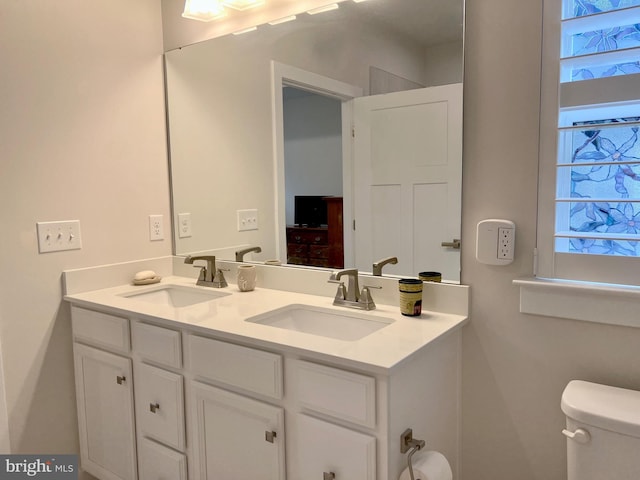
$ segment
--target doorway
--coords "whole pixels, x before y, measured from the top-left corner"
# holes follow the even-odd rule
[[[283,64],[272,62],[272,84],[274,151],[275,168],[277,256],[285,261],[292,257],[288,252],[287,227],[296,226],[295,209],[296,197],[317,197],[328,199],[343,198],[339,207],[331,200],[325,202],[341,210],[341,244],[345,246],[340,253],[343,265],[353,263],[353,232],[351,226],[353,222],[351,132],[353,112],[351,100],[362,95],[362,89],[336,80]],[[328,113],[323,121],[324,138],[308,141],[312,130],[319,126],[317,122],[309,122],[305,133],[301,125],[291,125],[293,121],[303,114],[303,108],[311,105],[320,106]],[[317,261],[299,262],[299,255],[293,255],[293,263],[317,266],[330,266]],[[333,159],[322,158],[321,148],[331,149]],[[315,161],[299,160],[305,155],[314,157]],[[297,137],[304,133],[307,137],[303,143]],[[306,198],[299,201],[314,202],[314,198]],[[302,154],[304,148],[309,148],[312,153]],[[318,221],[305,222],[314,226]],[[300,250],[309,252],[308,247]],[[333,243],[327,238],[327,244]],[[333,177],[329,182],[328,175]]]

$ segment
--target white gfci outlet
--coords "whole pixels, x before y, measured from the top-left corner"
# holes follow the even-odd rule
[[[244,210],[237,210],[237,225],[238,231],[258,230],[258,209],[246,209]]]
[[[502,227],[498,229],[498,259],[513,260],[514,256],[513,240],[514,238],[514,228],[506,228]]]
[[[515,225],[512,221],[499,219],[487,219],[478,223],[477,228],[476,259],[482,263],[492,265],[507,265],[513,262],[515,245]]]
[[[149,215],[149,240],[154,241],[163,240],[164,238],[163,215]]]

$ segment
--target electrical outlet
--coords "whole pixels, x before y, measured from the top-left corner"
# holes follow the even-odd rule
[[[43,253],[67,250],[73,250],[82,248],[80,229],[80,224],[79,220],[74,220],[70,221],[46,222],[37,222],[37,231],[39,252]]]
[[[149,215],[149,237],[151,241],[156,241],[164,239],[163,215]]]
[[[513,260],[514,256],[514,247],[513,243],[514,237],[514,228],[498,228],[498,258],[505,260]]]
[[[489,219],[479,222],[477,226],[476,251],[476,259],[482,263],[492,265],[507,265],[513,262],[514,257],[515,237],[515,224],[509,220],[495,219]]]
[[[247,209],[245,210],[237,210],[237,225],[238,231],[258,230],[258,209]]]
[[[186,238],[192,236],[191,223],[191,213],[182,213],[178,215],[178,234],[179,238]]]

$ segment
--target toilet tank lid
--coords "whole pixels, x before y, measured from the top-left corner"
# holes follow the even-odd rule
[[[640,438],[640,392],[636,391],[577,380],[573,380],[568,384],[563,393],[561,403],[562,410],[568,417],[585,424]]]

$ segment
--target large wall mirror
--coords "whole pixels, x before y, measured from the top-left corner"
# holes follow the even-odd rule
[[[346,0],[336,10],[314,15],[302,12],[291,22],[261,26],[249,33],[221,36],[165,53],[175,253],[179,255],[208,252],[232,261],[235,250],[258,245],[262,252],[249,254],[245,261],[279,260],[283,265],[337,268],[357,267],[361,272],[371,272],[374,261],[396,256],[399,262],[385,266],[384,273],[415,276],[426,270],[442,271],[444,280],[458,282],[460,277],[459,247],[461,212],[463,34],[464,0],[371,0],[360,2]]]

